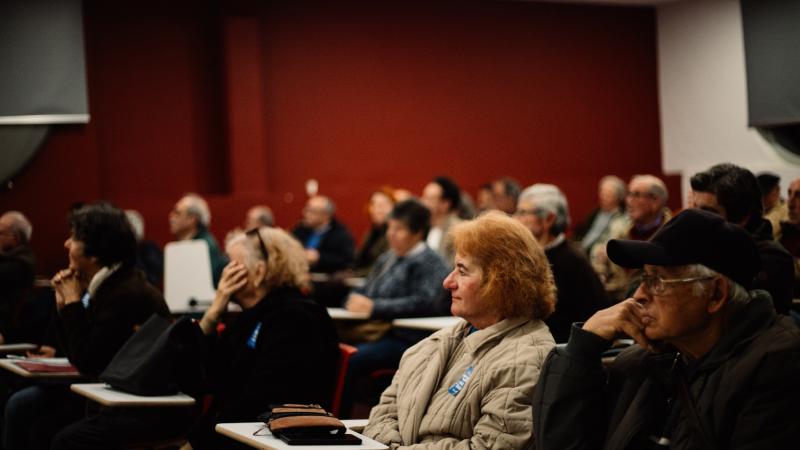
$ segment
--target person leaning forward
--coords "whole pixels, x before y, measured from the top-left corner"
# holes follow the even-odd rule
[[[745,290],[761,267],[756,244],[744,229],[706,211],[690,209],[679,214],[648,242],[611,240],[607,254],[618,265],[644,268],[643,280],[633,297],[597,313],[583,324],[574,324],[568,345],[548,354],[534,397],[534,430],[538,450],[574,448],[599,449],[715,449],[797,449],[796,408],[800,401],[800,332],[789,319],[775,314],[768,292]],[[611,345],[612,340],[627,334],[638,343],[620,354],[607,370],[601,363],[600,354]]]

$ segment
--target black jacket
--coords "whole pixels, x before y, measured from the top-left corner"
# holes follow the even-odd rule
[[[554,349],[545,362],[534,397],[534,430],[537,450],[590,449],[631,449],[648,448],[648,436],[661,434],[671,413],[676,414],[671,433],[671,449],[697,449],[704,448],[697,438],[677,390],[681,359],[676,359],[676,352],[652,354],[635,345],[621,354],[608,370],[600,363],[600,353],[611,344],[575,325],[568,346]],[[730,326],[709,354],[687,373],[687,383],[702,422],[717,449],[797,449],[796,412],[800,399],[800,332],[789,318],[776,316],[768,295],[755,290],[752,299],[732,314]],[[672,408],[668,407],[667,399],[672,399]]]
[[[67,305],[60,311],[57,322],[59,340],[71,363],[77,367],[82,374],[93,376],[99,375],[119,349],[133,333],[135,326],[143,324],[154,312],[165,317],[170,317],[169,310],[161,294],[145,280],[144,275],[137,269],[123,266],[107,278],[98,288],[87,309],[80,301]]]
[[[310,267],[311,272],[331,273],[348,268],[354,259],[355,247],[353,239],[346,227],[333,218],[330,223],[330,227],[323,235],[317,248],[320,255],[319,259],[315,264]],[[305,247],[309,238],[314,230],[301,224],[292,229],[292,233]]]
[[[794,284],[794,260],[791,254],[779,243],[774,240],[770,222],[764,219],[759,218],[747,227],[755,241],[761,258],[762,270],[756,277],[753,288],[766,290],[770,293],[776,310],[780,314],[789,314],[792,303]]]
[[[334,387],[339,354],[337,337],[334,325],[325,308],[305,297],[297,289],[283,288],[271,292],[254,307],[241,313],[220,336],[212,335],[208,337],[207,364],[214,401],[190,435],[190,440],[194,449],[220,448],[218,438],[214,431],[214,424],[224,422],[252,422],[272,404],[291,403],[316,403],[329,407]],[[260,328],[253,342],[248,345],[259,323]]]
[[[557,300],[555,312],[545,320],[556,342],[561,343],[568,340],[572,323],[585,321],[599,310],[610,306],[602,283],[593,269],[585,255],[568,241],[564,241],[554,247],[544,250],[551,266],[557,290]]]

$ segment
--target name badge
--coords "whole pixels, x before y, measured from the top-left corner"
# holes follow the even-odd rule
[[[448,393],[453,396],[457,396],[458,394],[464,387],[470,378],[473,372],[473,367],[471,364],[465,371],[464,373],[458,381],[448,389]]]

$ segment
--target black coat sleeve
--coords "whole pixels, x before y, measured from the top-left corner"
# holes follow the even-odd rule
[[[601,449],[607,432],[608,418],[606,404],[607,374],[601,362],[601,353],[610,346],[610,342],[579,328],[575,324],[569,342],[566,346],[559,345],[549,354],[544,364],[534,396],[533,425],[537,450],[553,450],[576,449],[596,450]]]

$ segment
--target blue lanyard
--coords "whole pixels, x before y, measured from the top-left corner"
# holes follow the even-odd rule
[[[255,349],[256,347],[257,340],[262,324],[261,322],[258,322],[252,333],[248,339],[246,343],[246,346],[251,349]]]

